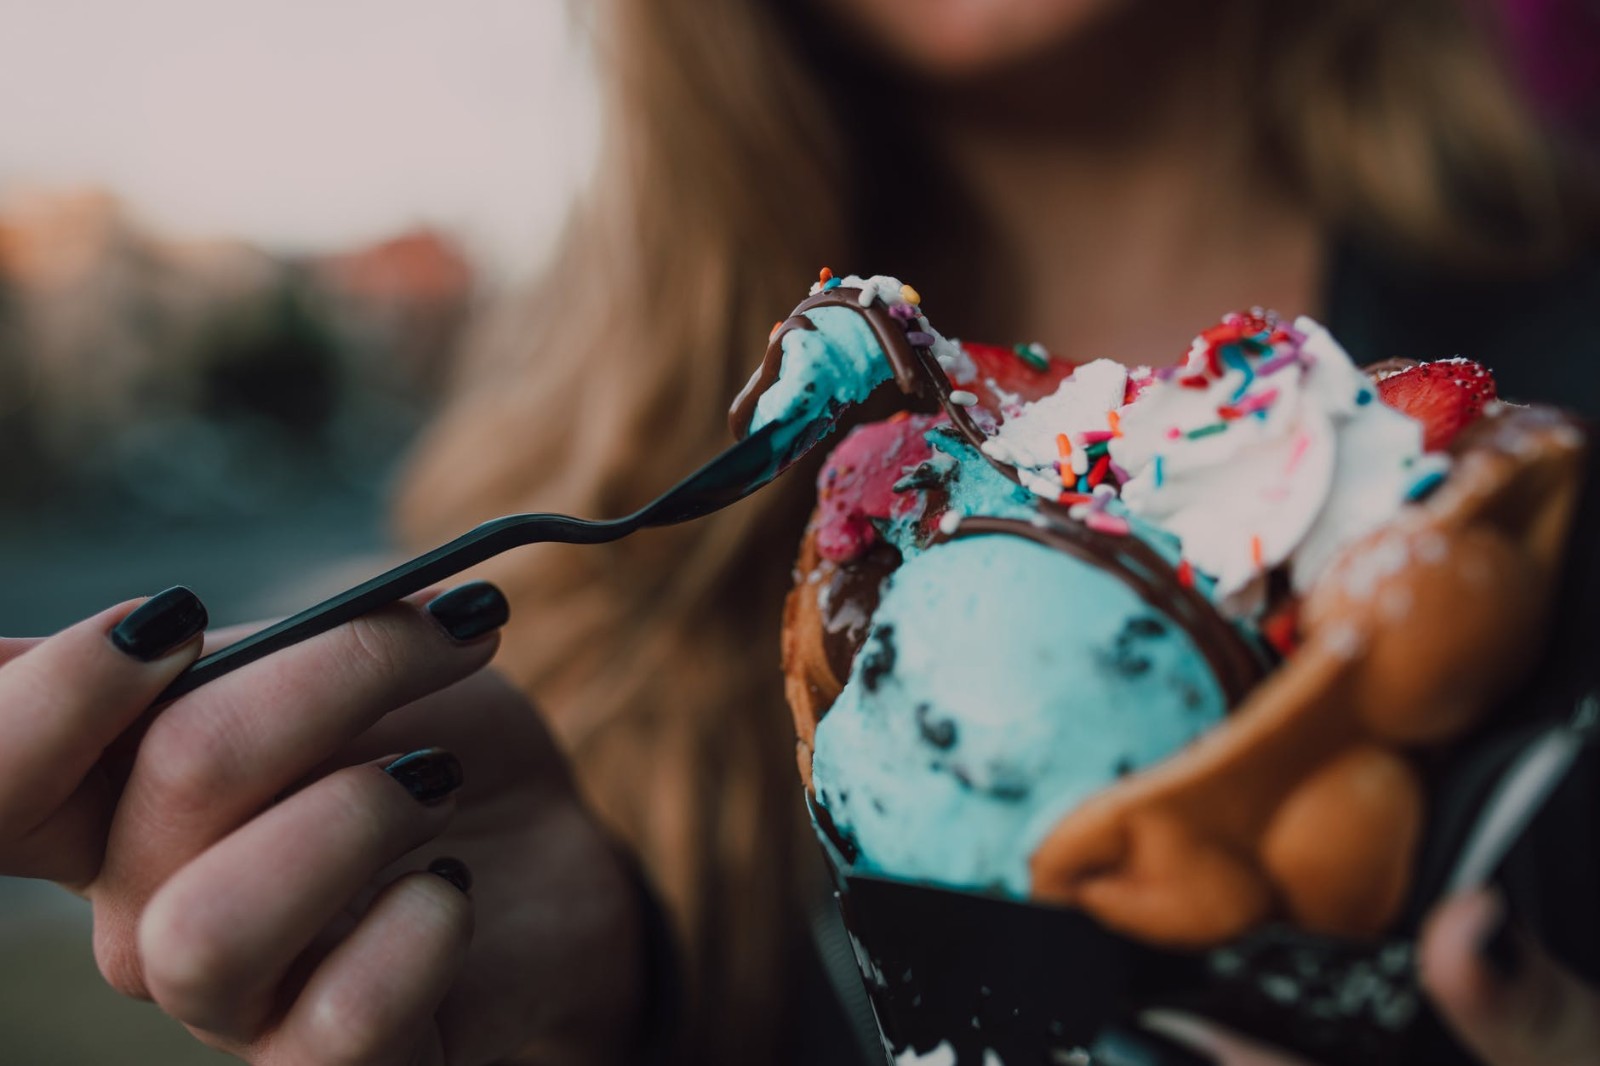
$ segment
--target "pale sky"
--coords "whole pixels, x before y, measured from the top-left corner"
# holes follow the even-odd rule
[[[425,221],[452,229],[498,266],[516,271],[534,263],[593,161],[598,119],[585,59],[561,0],[0,0],[0,193],[23,184],[102,184],[125,197],[149,222],[186,235],[234,234],[286,249],[340,246]]]

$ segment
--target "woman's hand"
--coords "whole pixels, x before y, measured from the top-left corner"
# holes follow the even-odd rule
[[[627,1052],[638,1010],[638,904],[626,868],[577,800],[564,764],[534,711],[513,690],[482,669],[494,652],[506,605],[497,591],[479,583],[420,605],[401,603],[240,669],[147,716],[149,702],[197,655],[204,610],[183,591],[113,609],[46,640],[0,644],[0,872],[58,880],[89,898],[95,910],[95,955],[108,982],[127,995],[152,998],[204,1041],[255,1063],[484,1063],[526,1052],[536,1061],[606,1062]]]
[[[1488,1066],[1589,1066],[1600,1061],[1600,993],[1584,984],[1505,921],[1502,899],[1492,891],[1478,891],[1450,899],[1433,912],[1422,937],[1419,959],[1422,982],[1440,1014],[1462,1042]],[[1307,1066],[1304,1061],[1190,1017],[1157,1012],[1143,1018],[1148,1027],[1183,1046],[1164,1057],[1149,1056],[1138,1061],[1183,1066],[1208,1062],[1226,1066]],[[1191,1049],[1199,1058],[1184,1058]]]

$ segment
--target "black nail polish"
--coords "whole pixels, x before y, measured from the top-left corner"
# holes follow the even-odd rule
[[[503,626],[509,618],[509,605],[503,593],[494,585],[485,581],[476,581],[459,586],[440,595],[427,604],[427,610],[455,641],[465,642],[475,639]]]
[[[205,630],[209,620],[206,608],[192,591],[182,586],[174,586],[148,599],[114,627],[110,634],[112,644],[127,655],[144,662],[150,662],[163,657]]]
[[[1095,1066],[1215,1066],[1215,1060],[1194,1050],[1181,1045],[1167,1037],[1149,1030],[1113,1026],[1101,1031],[1090,1048],[1090,1059]]]
[[[1486,928],[1477,946],[1479,956],[1502,983],[1513,982],[1520,976],[1527,958],[1519,936],[1503,905],[1494,921]]]
[[[463,862],[453,857],[440,857],[429,864],[426,871],[444,879],[465,894],[469,894],[473,883],[471,871]]]
[[[464,776],[460,760],[452,753],[438,747],[411,752],[384,766],[383,770],[401,784],[418,802],[432,804],[439,802],[462,785]]]

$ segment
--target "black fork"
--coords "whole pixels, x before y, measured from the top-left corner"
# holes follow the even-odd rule
[[[676,524],[702,517],[737,502],[766,485],[805,454],[834,427],[832,417],[821,417],[798,426],[774,421],[735,444],[646,506],[622,519],[591,521],[554,513],[527,513],[501,517],[485,522],[461,536],[195,662],[160,695],[160,701],[174,699],[237,668],[400,599],[510,549],[540,542],[598,544],[617,540],[643,528]]]

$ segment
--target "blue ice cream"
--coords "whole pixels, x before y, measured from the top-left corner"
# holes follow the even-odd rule
[[[782,359],[778,380],[759,397],[749,428],[752,433],[772,422],[809,421],[828,413],[830,403],[834,409],[861,402],[879,385],[889,380],[893,373],[881,346],[866,319],[856,311],[840,307],[818,307],[805,314],[815,328],[785,331],[781,339]]]
[[[1028,856],[1060,816],[1119,776],[1164,758],[1213,726],[1225,714],[1225,698],[1209,666],[1187,635],[1116,577],[1088,563],[1019,536],[986,535],[945,542],[909,560],[891,575],[845,689],[817,728],[812,769],[816,800],[858,850],[859,869],[958,888],[1028,895]]]

